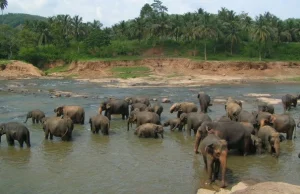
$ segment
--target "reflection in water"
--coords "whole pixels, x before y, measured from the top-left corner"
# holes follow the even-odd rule
[[[0,147],[0,153],[1,159],[10,165],[16,166],[21,165],[27,164],[30,162],[31,154],[31,150],[28,148],[22,148],[24,149],[14,146],[9,146],[7,147]]]
[[[283,93],[292,93],[298,89],[299,85],[283,85],[253,84],[229,86],[223,85],[195,88],[102,88],[98,84],[66,80],[22,80],[22,82],[0,81],[5,91],[0,91],[0,123],[14,120],[22,123],[28,111],[37,108],[43,110],[47,116],[53,115],[53,109],[60,105],[80,105],[84,107],[86,115],[85,125],[74,125],[72,142],[64,142],[56,136],[53,140],[44,140],[44,133],[40,124],[34,126],[30,121],[26,125],[30,131],[32,148],[19,149],[17,142],[15,147],[8,147],[4,136],[0,145],[0,177],[8,177],[4,181],[0,180],[0,191],[4,190],[8,193],[19,193],[20,189],[27,193],[175,193],[195,193],[200,186],[204,187],[207,176],[204,166],[202,156],[193,154],[194,136],[187,136],[186,131],[180,132],[176,131],[172,132],[165,127],[164,139],[147,139],[139,138],[134,134],[135,124],[128,132],[126,122],[118,115],[114,116],[111,122],[110,136],[96,135],[89,131],[88,119],[97,113],[98,106],[106,97],[113,96],[120,98],[133,95],[148,95],[153,98],[169,97],[173,102],[190,101],[199,105],[196,95],[199,90],[209,93],[213,99],[225,99],[230,96],[244,101],[243,108],[250,112],[257,109],[257,98],[245,95],[251,93],[270,93],[270,98],[279,99]],[[281,142],[281,156],[277,159],[269,154],[242,156],[234,152],[229,153],[228,160],[226,178],[230,188],[237,181],[252,179],[262,181],[272,180],[300,184],[299,161],[297,155],[300,151],[300,141],[296,140]],[[88,95],[88,98],[50,98],[48,90],[70,91],[75,94],[82,95]],[[213,104],[208,114],[213,120],[225,114],[224,105],[221,101]],[[21,87],[30,91],[27,95],[7,92],[6,85]],[[162,104],[164,111],[162,115],[162,122],[177,116],[169,113],[170,104]],[[297,122],[300,115],[299,107],[290,111]],[[275,113],[281,113],[283,107],[279,104],[275,104]],[[13,188],[9,185],[11,181],[16,183]],[[218,181],[209,188],[217,187]],[[297,136],[300,137],[300,133],[297,129]]]

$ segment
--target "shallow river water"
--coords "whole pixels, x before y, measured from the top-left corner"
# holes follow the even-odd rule
[[[16,121],[23,122],[27,111],[37,108],[43,110],[48,117],[54,114],[53,109],[60,105],[80,105],[84,107],[86,114],[85,126],[76,125],[73,134],[73,140],[69,142],[63,142],[57,137],[52,141],[44,139],[44,134],[40,124],[33,125],[30,119],[26,124],[31,134],[31,148],[20,149],[18,143],[13,147],[8,147],[5,136],[2,136],[0,147],[0,193],[124,193],[170,193],[175,194],[196,193],[197,189],[202,186],[207,177],[203,167],[202,157],[193,153],[194,136],[190,137],[186,136],[185,132],[172,132],[166,127],[164,139],[139,139],[133,133],[134,129],[126,131],[126,121],[122,120],[120,116],[113,116],[111,124],[111,136],[92,135],[88,122],[89,117],[96,114],[100,102],[111,96],[119,98],[134,95],[145,95],[159,100],[164,97],[169,97],[173,102],[186,101],[193,101],[199,106],[196,95],[200,91],[205,91],[216,101],[208,113],[213,120],[225,114],[224,105],[217,99],[225,99],[230,96],[244,101],[243,108],[249,111],[257,110],[257,98],[244,95],[251,93],[270,94],[272,99],[279,99],[285,93],[299,93],[300,85],[292,84],[255,84],[233,85],[221,85],[201,87],[169,88],[107,88],[95,83],[65,80],[21,80],[19,81],[0,81],[0,122]],[[226,176],[229,187],[242,180],[253,179],[259,181],[281,181],[300,185],[300,160],[297,156],[300,151],[300,138],[290,141],[281,142],[281,156],[277,159],[267,154],[242,157],[232,152],[228,157],[228,168]],[[50,98],[48,91],[53,89],[63,91],[69,91],[81,95],[86,95],[88,98],[78,97],[72,97]],[[162,117],[162,122],[177,115],[169,113],[170,104],[163,104],[164,110]],[[290,112],[298,122],[300,114],[300,106]],[[275,104],[275,112],[279,113],[283,112],[281,104]],[[8,88],[18,91],[22,90],[26,93],[14,92],[8,92]],[[298,129],[296,134],[300,137]]]

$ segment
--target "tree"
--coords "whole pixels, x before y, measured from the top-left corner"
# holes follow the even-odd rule
[[[84,42],[86,48],[94,49],[95,48],[99,48],[105,46],[110,45],[110,38],[106,32],[105,34],[105,31],[99,29],[97,30],[93,30],[87,37]]]
[[[261,15],[257,17],[256,16],[256,20],[252,30],[252,36],[255,42],[256,41],[258,43],[259,61],[261,61],[262,57],[262,50],[265,45],[267,41],[270,37],[271,35],[271,31],[270,27],[266,21],[265,21],[263,16]]]
[[[151,4],[151,6],[154,12],[159,13],[164,13],[168,11],[168,8],[165,6],[161,4],[163,3],[159,0],[154,0],[154,3]]]
[[[18,42],[17,34],[17,30],[13,28],[6,25],[0,25],[0,58],[6,58],[10,59],[13,57],[13,53],[16,52],[17,52],[19,43]]]
[[[204,40],[204,59],[207,60],[207,41],[209,40],[217,37],[217,30],[213,24],[214,24],[213,18],[212,15],[206,12],[204,12],[204,14],[202,16],[202,21],[201,25],[196,27],[196,32],[197,36],[198,36]]]
[[[71,21],[72,29],[72,33],[77,43],[77,51],[79,54],[79,42],[80,36],[84,34],[84,32],[82,28],[82,17],[80,17],[77,15],[73,17]]]
[[[8,4],[7,0],[0,0],[0,8],[2,12],[2,24],[4,24],[4,19],[3,12],[6,7],[7,9]]]
[[[148,18],[152,16],[153,12],[153,10],[151,6],[147,3],[141,8],[140,15],[140,17],[143,18]]]

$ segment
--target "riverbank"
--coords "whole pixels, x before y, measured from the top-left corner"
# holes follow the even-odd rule
[[[61,79],[65,78],[98,83],[110,87],[128,87],[141,86],[145,87],[172,86],[180,87],[185,86],[199,86],[213,84],[238,84],[250,82],[283,82],[296,83],[300,81],[300,62],[278,62],[224,61],[198,61],[182,58],[151,58],[147,59],[112,61],[83,61],[73,62],[68,65],[64,65],[62,61],[47,65],[50,68],[45,71],[47,75],[43,72],[30,64],[17,61],[12,61],[0,70],[0,79],[23,79],[27,78],[56,79]]]

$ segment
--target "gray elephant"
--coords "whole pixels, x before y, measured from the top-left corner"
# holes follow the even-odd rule
[[[175,119],[170,119],[163,123],[164,128],[165,127],[170,126],[170,130],[173,131],[176,129],[179,129],[177,130],[182,131],[183,127],[183,123],[182,125],[180,118],[173,118]]]
[[[270,114],[274,114],[275,110],[274,112],[274,106],[271,104],[269,104],[265,102],[259,102],[258,105],[258,111],[267,112],[272,113]]]
[[[27,113],[26,120],[23,122],[26,123],[29,118],[32,118],[32,122],[33,124],[37,123],[42,122],[42,120],[45,116],[44,112],[38,109],[30,111]]]
[[[150,106],[150,101],[148,97],[127,97],[126,99],[125,97],[125,102],[126,100],[129,104],[138,103],[142,103],[146,105],[146,106]]]
[[[285,111],[290,110],[292,106],[295,107],[297,106],[297,100],[300,99],[300,94],[296,96],[295,95],[287,94],[283,96],[282,97],[282,102],[284,110]]]
[[[160,134],[163,139],[163,136],[164,130],[162,125],[158,125],[151,123],[145,123],[136,128],[136,129],[134,133],[136,135],[139,137],[150,138],[148,137],[158,138],[158,134]]]
[[[73,121],[68,117],[61,118],[59,117],[46,117],[43,121],[43,129],[45,133],[45,139],[48,139],[49,135],[51,140],[53,139],[53,136],[60,137],[63,141],[67,141],[71,140],[72,136],[72,132],[74,127]]]
[[[260,128],[258,132],[258,137],[262,140],[262,144],[263,148],[267,149],[268,152],[272,154],[274,152],[276,157],[278,157],[280,153],[280,141],[279,134],[275,129],[270,126],[266,126],[268,125],[260,127]]]
[[[147,107],[146,111],[147,110],[151,112],[154,112],[159,115],[160,119],[161,118],[161,114],[163,111],[163,106],[159,104],[156,104],[151,107]]]
[[[130,107],[131,111],[132,111],[137,108],[138,109],[140,110],[138,111],[144,111],[149,107],[143,103],[134,103],[131,105],[131,109]]]
[[[210,122],[204,121],[198,129],[197,131],[195,144],[194,148],[195,154],[196,152],[197,154],[199,145],[202,139],[204,139],[209,133],[214,134],[222,139],[226,139],[226,140],[228,144],[228,149],[238,149],[242,154],[243,152],[244,156],[248,154],[250,151],[251,138],[251,134],[247,128],[242,124],[238,122],[230,121],[232,122]]]
[[[137,111],[132,111],[130,114],[129,118],[128,116],[128,130],[129,132],[129,127],[130,123],[136,123],[136,127],[138,127],[143,124],[147,123],[151,123],[159,125],[161,125],[161,123],[159,117],[156,113],[152,112],[144,111],[141,112]]]
[[[0,143],[1,141],[1,136],[5,134],[6,134],[6,136],[7,142],[9,146],[13,146],[14,144],[14,140],[17,140],[19,143],[20,147],[23,147],[24,142],[26,143],[27,147],[31,147],[30,140],[30,133],[27,127],[26,127],[20,123],[16,122],[10,122],[6,123],[2,123],[0,126]]]
[[[182,102],[180,103],[175,103],[171,106],[170,111],[170,113],[177,112],[178,112],[177,114],[177,118],[179,118],[181,113],[185,113],[196,112],[198,111],[198,109],[195,103],[189,102]]]
[[[194,135],[196,135],[198,129],[201,125],[203,122],[208,121],[212,121],[212,120],[207,114],[203,113],[192,112],[190,113],[182,113],[180,116],[180,120],[183,125],[187,124],[187,128],[186,129],[189,136],[191,135],[191,130],[195,131],[194,132]]]
[[[56,108],[55,107],[54,111],[58,117],[61,116],[65,117],[65,116],[70,118],[73,122],[75,124],[84,124],[85,117],[85,113],[84,109],[80,106],[60,106]]]
[[[241,110],[237,117],[237,121],[240,122],[247,122],[251,123],[254,127],[257,127],[258,124],[257,123],[255,116],[251,113],[245,110]]]
[[[233,121],[238,121],[238,116],[242,110],[242,107],[237,103],[230,98],[227,101],[226,106],[225,104],[226,113],[228,117],[229,118]]]
[[[252,114],[256,120],[257,126],[259,130],[259,127],[264,125],[266,124],[270,125],[272,121],[271,118],[272,120],[272,114],[268,112],[261,112],[253,111]]]
[[[292,116],[291,116],[288,114],[283,114],[279,115],[275,114],[273,115],[271,115],[271,122],[274,129],[278,132],[282,133],[286,133],[286,139],[288,140],[292,140],[293,135],[294,131],[296,128],[296,123]]]
[[[97,133],[98,135],[100,129],[103,135],[109,135],[110,122],[108,118],[105,116],[99,114],[95,116],[94,116],[89,119],[89,123],[91,128],[92,133]]]
[[[199,92],[197,97],[199,101],[200,105],[201,112],[206,113],[207,113],[209,105],[210,106],[211,106],[213,105],[209,102],[211,101],[210,96],[203,92]]]
[[[229,118],[228,117],[227,115],[224,115],[219,118],[213,121],[218,122],[229,122],[233,121]]]
[[[122,119],[125,120],[127,117],[128,119],[129,111],[129,104],[127,101],[123,100],[114,99],[110,99],[110,100],[104,102],[100,104],[99,111],[98,109],[99,114],[102,114],[102,111],[105,111],[105,113],[104,115],[108,117],[109,120],[111,120],[111,115],[117,114],[121,114],[122,115]]]
[[[208,179],[207,183],[210,184],[215,181],[218,177],[219,171],[221,166],[222,174],[221,183],[220,187],[224,187],[226,186],[225,181],[225,176],[227,164],[227,156],[228,152],[226,139],[225,141],[214,134],[209,134],[201,141],[200,146],[200,151],[203,157],[204,162],[206,171],[208,172],[209,179]]]

